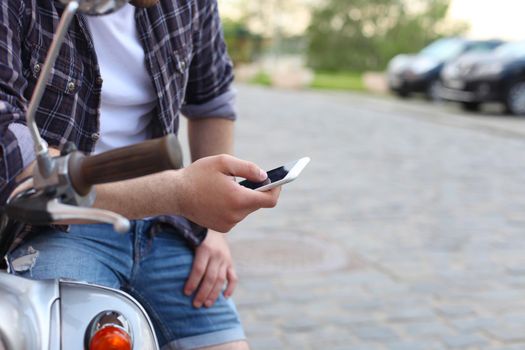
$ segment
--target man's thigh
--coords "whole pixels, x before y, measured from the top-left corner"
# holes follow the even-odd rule
[[[10,272],[20,276],[35,279],[52,279],[63,278],[89,282],[114,288],[119,288],[122,282],[116,277],[121,274],[115,271],[126,269],[126,259],[123,254],[126,247],[125,236],[120,237],[110,229],[109,225],[72,225],[68,232],[52,229],[46,229],[29,237],[18,247],[7,255]]]
[[[163,350],[172,349],[197,349],[235,342],[242,342],[245,338],[236,308],[232,300],[224,298],[222,293],[212,308],[195,308],[192,304],[193,296],[186,296],[183,292],[185,283],[190,273],[193,261],[194,253],[193,248],[188,247],[182,238],[169,234],[160,233],[156,236],[147,253],[143,256],[139,266],[133,273],[130,293],[142,302],[155,324],[160,344]]]

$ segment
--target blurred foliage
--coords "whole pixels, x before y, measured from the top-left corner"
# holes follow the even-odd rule
[[[388,62],[395,54],[416,52],[431,42],[441,37],[459,35],[465,32],[468,28],[464,23],[448,24],[444,21],[451,0],[326,0],[321,7],[315,8],[311,23],[307,31],[308,43],[307,53],[308,63],[313,69],[361,71],[385,69]]]
[[[228,52],[234,63],[235,64],[251,62],[255,60],[262,50],[263,44],[263,40],[262,36],[252,33],[247,27],[244,21],[236,21],[229,19],[223,19],[223,28],[225,40],[228,47]]]
[[[318,89],[337,90],[342,90],[365,91],[366,89],[364,85],[361,73],[349,72],[338,72],[336,73],[328,71],[327,72],[317,71],[315,74],[314,79],[310,86],[312,88]]]
[[[268,73],[261,71],[252,78],[249,82],[252,84],[260,85],[265,86],[272,86],[272,81],[270,76]]]

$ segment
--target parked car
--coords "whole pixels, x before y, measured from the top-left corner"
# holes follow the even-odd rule
[[[429,99],[434,100],[439,99],[440,75],[442,69],[446,63],[455,59],[466,52],[485,52],[490,51],[503,43],[499,40],[474,41],[456,37],[440,39],[432,43],[415,55],[403,54],[395,56],[390,62],[387,70],[389,87],[392,92],[401,97],[407,97],[414,93],[424,93]]]
[[[469,57],[465,57],[449,64],[443,69],[442,76],[443,87],[440,92],[441,97],[447,100],[460,102],[464,110],[474,111],[479,109],[481,104],[487,102],[499,102],[504,104],[508,112],[517,115],[525,115],[525,41],[508,43],[499,47],[490,54]]]

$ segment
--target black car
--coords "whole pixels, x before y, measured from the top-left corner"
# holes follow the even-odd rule
[[[390,90],[400,97],[407,97],[413,93],[424,93],[429,99],[434,100],[439,98],[440,81],[439,80],[441,71],[445,64],[455,59],[466,52],[485,52],[490,51],[503,43],[499,40],[474,41],[461,38],[454,37],[440,39],[434,42],[415,55],[402,54],[394,57],[390,62],[388,66],[388,82]]]
[[[460,102],[465,110],[473,111],[478,110],[481,104],[487,102],[500,102],[504,104],[508,112],[517,115],[525,115],[525,41],[520,42],[508,43],[499,47],[490,54],[462,58],[447,65],[442,72],[442,81],[443,87],[440,91],[440,95],[447,100]]]

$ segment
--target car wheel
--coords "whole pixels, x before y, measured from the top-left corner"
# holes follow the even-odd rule
[[[506,99],[506,108],[511,114],[518,115],[525,115],[525,81],[515,83],[508,89]]]
[[[438,80],[432,80],[434,81],[430,82],[427,88],[426,93],[426,97],[429,101],[438,102],[442,100],[441,98],[440,91],[442,86],[440,81]]]
[[[464,111],[475,112],[479,111],[480,109],[480,103],[474,102],[463,102],[462,101],[461,106]]]

